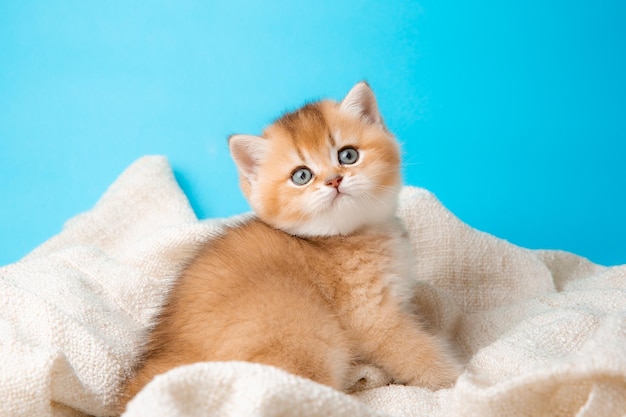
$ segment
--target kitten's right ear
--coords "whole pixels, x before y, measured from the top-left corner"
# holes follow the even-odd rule
[[[254,181],[260,164],[267,152],[268,140],[262,137],[247,135],[234,135],[229,137],[228,141],[230,152],[241,174],[250,182]]]

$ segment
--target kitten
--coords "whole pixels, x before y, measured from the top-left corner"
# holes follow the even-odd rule
[[[452,385],[461,370],[458,364],[436,337],[426,332],[411,311],[414,280],[411,276],[411,256],[407,233],[394,215],[401,186],[399,145],[383,124],[373,92],[365,82],[354,86],[342,102],[320,101],[283,116],[265,130],[263,136],[236,135],[229,138],[229,148],[239,171],[241,188],[257,216],[230,227],[221,235],[206,244],[176,282],[150,336],[145,357],[126,386],[124,400],[130,399],[155,376],[180,365],[204,361],[248,361],[271,365],[341,390],[347,390],[349,369],[355,361],[374,363],[388,373],[396,382],[435,389]]]

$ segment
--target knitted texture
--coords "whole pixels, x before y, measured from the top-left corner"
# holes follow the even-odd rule
[[[348,395],[271,367],[241,362],[201,363],[178,368],[154,379],[129,405],[123,416],[306,416],[500,416],[622,416],[626,411],[626,266],[602,267],[567,252],[525,250],[463,224],[426,190],[404,187],[398,213],[410,233],[415,264],[414,273],[421,280],[414,298],[426,324],[449,340],[468,365],[453,388],[432,392],[421,388],[389,385],[386,376],[376,368],[363,366],[356,375],[359,386],[367,389]],[[121,384],[139,356],[148,330],[174,279],[199,246],[217,234],[233,219],[198,221],[164,157],[144,157],[129,167],[91,210],[70,220],[59,235],[53,237],[19,262],[0,268],[0,416],[56,416],[113,415]]]

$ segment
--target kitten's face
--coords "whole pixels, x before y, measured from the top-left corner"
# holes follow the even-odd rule
[[[232,154],[239,168],[242,188],[253,209],[262,220],[291,234],[303,236],[325,236],[351,233],[363,226],[380,222],[394,215],[401,182],[399,148],[395,139],[383,126],[372,92],[365,83],[358,83],[341,103],[325,101],[307,105],[295,112],[287,114],[266,129],[262,137],[238,135],[231,137],[229,142]]]

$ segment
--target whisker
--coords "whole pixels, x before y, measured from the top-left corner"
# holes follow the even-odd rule
[[[376,190],[390,191],[394,191],[398,188],[397,187],[378,184],[380,185],[375,185],[372,187]]]
[[[380,199],[380,198],[373,194],[369,192],[364,192],[359,194],[359,197],[363,199],[367,202],[375,206],[378,205],[383,206],[381,207],[386,208],[388,207],[388,203]]]
[[[385,169],[387,170],[382,169],[378,168],[380,169],[374,169],[370,171],[370,175],[377,176],[378,176],[390,173],[397,173],[401,172],[401,169]]]
[[[412,155],[407,159],[403,159],[402,161],[402,165],[405,166],[415,166],[422,165],[425,163],[422,161],[416,161],[417,157],[416,155]]]
[[[377,176],[383,175],[389,173],[395,173],[403,171],[401,166],[390,166],[383,161],[381,157],[374,158],[369,163],[370,174]]]

